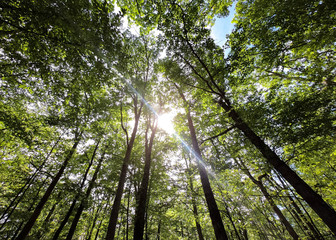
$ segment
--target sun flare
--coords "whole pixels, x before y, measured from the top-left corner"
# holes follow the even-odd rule
[[[158,116],[158,127],[163,130],[170,135],[174,134],[175,132],[173,122],[172,123],[174,116],[175,118],[175,114],[171,112],[167,113],[165,113],[161,115]]]

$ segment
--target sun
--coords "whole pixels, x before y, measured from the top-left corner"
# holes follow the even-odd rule
[[[168,112],[170,113],[165,113],[161,115],[158,116],[158,127],[163,130],[170,135],[174,134],[175,133],[174,126],[172,121],[176,114],[172,113],[174,112]]]

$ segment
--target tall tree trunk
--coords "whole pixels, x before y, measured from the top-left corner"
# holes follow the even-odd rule
[[[283,161],[280,158],[247,124],[239,115],[232,106],[223,89],[217,85],[213,75],[205,62],[201,58],[195,50],[188,37],[186,28],[184,28],[185,36],[181,39],[186,42],[192,53],[202,67],[209,78],[205,78],[194,68],[190,62],[181,56],[180,56],[192,69],[209,88],[211,92],[220,97],[218,104],[226,111],[228,115],[234,122],[236,127],[244,133],[244,134],[251,142],[262,154],[267,161],[290,183],[297,192],[319,216],[335,235],[336,233],[336,212],[328,203],[324,201],[320,195],[316,192],[302,179]]]
[[[77,194],[66,214],[60,225],[54,235],[52,239],[55,240],[57,240],[63,229],[71,215],[74,209],[76,204],[79,197],[79,195]]]
[[[101,204],[98,203],[97,209],[92,222],[92,226],[91,226],[89,231],[87,235],[86,236],[86,240],[90,240],[94,229],[96,225],[97,220],[100,212],[102,209],[103,208]]]
[[[192,200],[193,212],[193,216],[194,214],[196,228],[199,240],[204,240],[204,239],[201,226],[199,222],[199,218],[196,202],[196,200],[194,196],[192,196]]]
[[[306,225],[311,233],[312,233],[314,237],[313,239],[319,240],[323,240],[324,239],[320,232],[318,230],[314,225],[313,222],[309,221],[302,210],[301,209],[297,204],[295,201],[295,200],[289,193],[287,196],[290,202],[293,207],[295,212],[297,213],[299,218],[303,221],[304,225]],[[288,185],[283,181],[281,176],[277,173],[278,178],[281,184],[281,186],[279,183],[269,176],[267,178],[270,183],[280,191],[284,189],[288,190],[290,192],[295,196],[294,192],[289,188],[288,189]],[[306,229],[305,234],[307,231]]]
[[[53,205],[44,221],[42,225],[42,227],[38,232],[34,238],[39,239],[41,239],[44,235],[44,234],[48,232],[49,228],[49,224],[51,217],[53,214],[56,208],[56,207],[59,203],[57,200]],[[60,199],[58,198],[60,197],[62,192],[59,192],[59,193],[56,199]]]
[[[39,198],[41,190],[45,187],[45,185],[47,182],[49,177],[47,176],[43,181],[39,187],[36,194],[35,195],[31,201],[32,202],[29,207],[26,211],[26,212],[30,212],[34,207],[36,202]],[[17,229],[14,233],[11,239],[16,239],[16,237],[20,232],[21,228],[25,222],[24,220],[19,224],[19,228],[18,226]]]
[[[304,214],[304,213],[296,203],[292,197],[290,196],[288,196],[294,209],[296,212],[313,235],[315,240],[322,240],[324,239],[320,232],[317,230],[315,228],[311,223],[306,217]]]
[[[150,224],[149,225],[150,219],[148,214],[149,202],[148,200],[146,204],[145,219],[145,240],[149,240],[149,234],[148,227]],[[149,183],[148,192],[148,199],[150,199],[151,187],[151,182]]]
[[[218,188],[220,191],[221,197],[222,197],[225,208],[225,212],[227,215],[233,227],[237,237],[239,240],[243,237],[244,239],[248,239],[244,236],[246,235],[247,237],[247,232],[246,228],[240,228],[238,232],[238,230],[235,223],[234,222],[228,204],[228,202],[232,201],[232,208],[237,210],[232,212],[234,212],[234,214],[237,214],[241,222],[244,222],[244,218],[241,213],[240,210],[231,198],[223,195],[223,189],[221,185],[217,179],[215,179],[216,184]],[[242,237],[240,233],[240,232],[242,232]]]
[[[0,231],[3,228],[20,202],[31,185],[34,181],[38,174],[44,166],[48,160],[54,149],[60,140],[61,138],[60,136],[55,143],[52,147],[52,148],[44,159],[40,166],[34,172],[28,179],[24,185],[24,186],[21,187],[19,191],[14,198],[13,198],[11,202],[7,207],[2,214],[0,218],[1,220],[5,215],[6,217],[6,219],[5,219],[0,227]],[[15,201],[18,200],[17,202]]]
[[[96,223],[97,225],[97,221],[99,221],[99,222],[96,232],[95,237],[94,239],[96,240],[99,234],[101,226],[102,225],[103,219],[98,220],[99,214],[97,210],[96,217],[96,221],[94,221],[94,222],[91,229],[90,233],[87,238],[86,240],[90,240],[91,238],[91,234],[92,236]],[[101,210],[104,214],[105,213],[109,206],[109,204],[108,204],[110,200],[111,196],[110,195],[107,199],[107,201],[105,205],[100,208],[99,212],[101,212]]]
[[[143,238],[144,228],[145,222],[146,202],[148,201],[147,197],[149,180],[150,175],[151,157],[153,143],[156,132],[157,126],[157,120],[154,119],[153,124],[153,126],[149,126],[152,124],[148,121],[147,125],[145,141],[145,161],[144,172],[141,184],[138,195],[138,202],[136,210],[135,218],[134,231],[133,239],[142,240]],[[151,128],[151,133],[149,141],[148,139],[148,132],[149,128]]]
[[[99,224],[96,232],[95,239],[93,240],[97,240],[98,238],[101,227],[103,220],[101,220]]]
[[[133,131],[129,142],[128,142],[126,151],[121,171],[118,186],[115,197],[110,216],[109,223],[106,236],[106,240],[113,240],[114,238],[117,221],[122,197],[128,168],[132,150],[134,143],[138,126],[139,119],[141,114],[141,111],[143,104],[142,102],[138,111],[136,107],[135,110],[135,121]]]
[[[286,218],[281,211],[277,206],[270,195],[269,194],[267,190],[263,184],[261,180],[262,175],[258,180],[254,178],[248,169],[242,161],[240,161],[236,160],[236,162],[240,167],[242,171],[246,173],[246,174],[253,183],[258,186],[258,187],[261,191],[266,199],[269,203],[274,211],[277,215],[284,226],[293,239],[297,240],[299,237],[298,235]]]
[[[17,240],[21,240],[25,239],[34,225],[43,208],[45,204],[48,200],[51,194],[62,175],[68,164],[71,158],[74,153],[81,138],[82,133],[80,133],[76,138],[75,142],[73,146],[67,155],[61,167],[49,186],[44,195],[38,204],[30,218],[24,227],[19,235],[18,234]]]
[[[92,165],[100,142],[100,140],[99,140],[96,145],[94,150],[90,161],[88,167],[87,167],[81,183],[79,192],[77,193],[72,203],[63,220],[55,233],[53,237],[53,240],[57,240],[62,231],[64,227],[68,221],[72,213],[79,198],[85,184],[85,182],[87,178],[87,176]]]
[[[296,240],[300,238],[299,237],[296,232],[286,218],[282,213],[281,211],[274,202],[272,198],[268,193],[261,181],[258,181],[257,185],[260,189],[267,200],[270,204],[274,211],[276,213],[280,220],[284,225],[289,234],[293,237],[292,238]]]
[[[297,192],[309,205],[320,217],[331,230],[336,235],[336,213],[334,209],[324,201],[320,195],[316,192],[303,180],[283,161],[280,158],[246,123],[242,120],[237,112],[233,108],[229,103],[228,100],[222,100],[218,102],[222,107],[228,114],[235,123],[236,127],[241,130],[244,134],[251,142],[262,154],[268,161],[293,187]]]
[[[236,236],[238,240],[241,240],[241,237],[232,218],[231,214],[228,207],[226,203],[224,203],[225,207],[225,212],[229,219],[229,221],[230,221],[233,228]]]
[[[199,217],[197,207],[196,200],[194,192],[193,181],[191,174],[191,170],[189,166],[190,166],[190,157],[189,160],[189,164],[186,158],[185,159],[186,164],[187,170],[186,168],[188,175],[189,185],[191,193],[191,198],[193,210],[193,213],[195,221],[196,228],[199,240],[204,240],[204,239],[201,226],[199,222]]]
[[[127,204],[126,215],[126,240],[130,239],[129,238],[129,218],[130,202],[131,187],[131,183],[129,183],[128,190]]]
[[[161,228],[161,220],[159,220],[158,223],[157,237],[157,240],[160,240]]]
[[[202,186],[210,215],[215,234],[217,240],[226,240],[228,239],[221,217],[217,204],[215,200],[213,192],[211,187],[206,169],[203,163],[203,159],[202,158],[200,149],[198,144],[195,130],[192,119],[190,113],[189,106],[187,110],[187,115],[188,125],[192,142],[193,149],[193,153],[195,156],[197,163],[200,175]],[[175,85],[179,92],[181,97],[186,105],[188,104],[180,88],[175,84]]]
[[[88,199],[94,186],[96,180],[101,167],[102,162],[104,158],[106,149],[105,149],[99,161],[94,173],[90,182],[84,198],[82,200],[80,205],[73,220],[67,236],[66,239],[67,240],[71,240],[75,231],[79,220],[81,215],[87,204]],[[97,149],[99,142],[98,143],[95,150]],[[95,154],[94,152],[94,155],[91,157],[94,158]]]

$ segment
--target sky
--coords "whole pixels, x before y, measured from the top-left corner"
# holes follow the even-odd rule
[[[230,13],[227,17],[223,18],[216,18],[215,24],[214,25],[211,29],[211,35],[217,45],[222,46],[225,44],[227,34],[231,33],[232,29],[233,29],[233,25],[231,22],[233,19],[235,12],[235,2],[229,9]]]

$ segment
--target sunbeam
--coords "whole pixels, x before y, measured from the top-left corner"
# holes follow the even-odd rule
[[[164,130],[167,134],[171,135],[175,133],[173,122],[172,122],[175,115],[173,112],[168,112],[170,113],[165,113],[161,115],[158,116],[158,125],[160,129]]]

